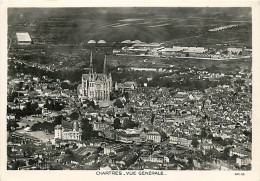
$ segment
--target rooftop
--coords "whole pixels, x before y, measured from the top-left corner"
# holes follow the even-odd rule
[[[16,34],[18,41],[31,41],[31,38],[28,32],[24,32],[26,33],[16,33]]]

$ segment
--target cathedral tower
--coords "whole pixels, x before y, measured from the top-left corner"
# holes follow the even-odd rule
[[[82,77],[82,82],[80,94],[81,97],[89,100],[102,101],[109,101],[110,99],[110,94],[112,90],[112,77],[110,73],[108,74],[107,75],[106,65],[107,59],[106,61],[106,56],[105,54],[104,60],[103,73],[99,73],[101,74],[95,72],[93,66],[92,53],[91,51],[90,60],[90,70],[88,74],[83,74]]]

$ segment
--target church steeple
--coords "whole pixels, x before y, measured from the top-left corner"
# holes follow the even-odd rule
[[[106,74],[106,53],[105,55],[103,69],[103,74]]]
[[[90,71],[93,75],[93,63],[92,56],[92,52],[91,50],[90,61]]]

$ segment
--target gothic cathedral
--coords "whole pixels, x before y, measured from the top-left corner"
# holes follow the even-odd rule
[[[83,74],[82,77],[82,83],[80,87],[79,88],[80,97],[83,99],[93,100],[98,102],[105,101],[109,101],[110,99],[110,93],[112,90],[112,78],[111,73],[107,74],[106,69],[106,55],[104,61],[104,66],[103,73],[97,73],[94,71],[92,59],[92,53],[91,51],[90,64],[90,70],[88,74]]]

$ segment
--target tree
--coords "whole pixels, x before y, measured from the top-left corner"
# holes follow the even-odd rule
[[[61,84],[61,88],[64,89],[69,89],[69,84],[66,82],[62,82]]]
[[[121,100],[120,99],[116,99],[115,103],[114,101],[114,106],[120,108],[124,108],[124,106]]]
[[[9,94],[7,98],[8,102],[13,102],[16,97],[18,97],[18,92],[11,92],[13,93]]]
[[[123,124],[122,127],[124,129],[132,129],[138,125],[133,121],[132,121],[128,118],[124,118]]]
[[[92,124],[90,124],[88,119],[82,119],[82,139],[85,140],[90,140],[95,134],[93,130],[93,128]]]
[[[166,133],[164,131],[156,130],[160,133],[161,137],[162,140],[166,140],[168,138]]]
[[[124,92],[123,95],[125,97],[127,104],[129,101],[129,93],[128,92]]]
[[[31,109],[34,110],[38,109],[38,107],[39,107],[37,102],[35,102],[31,104]]]
[[[54,125],[60,125],[62,121],[64,118],[64,116],[63,115],[59,115],[55,118],[54,123]]]
[[[12,121],[8,121],[7,126],[7,131],[12,131],[14,128],[14,130],[19,127],[19,126],[15,120],[10,120]]]
[[[245,80],[241,79],[238,79],[234,81],[235,83],[241,86],[241,85],[245,83]]]
[[[201,136],[202,138],[206,138],[207,136],[206,129],[204,128],[202,128],[201,132]]]
[[[226,50],[222,52],[223,54],[227,55],[228,54],[228,50]]]
[[[76,112],[73,112],[70,116],[71,119],[74,120],[78,120],[79,116],[80,115]]]
[[[36,145],[30,144],[25,144],[21,146],[22,152],[24,156],[25,157],[29,157],[36,151],[35,146]]]
[[[115,115],[114,114],[112,110],[108,110],[106,113],[107,115],[111,116]]]
[[[18,89],[21,90],[21,88],[22,88],[24,83],[23,82],[19,82],[18,85]]]
[[[211,134],[210,133],[207,137],[209,138],[207,139],[213,139],[213,135]]]
[[[151,123],[153,126],[155,115],[153,112],[151,119]]]
[[[78,147],[75,143],[73,146],[73,149],[77,149]]]
[[[60,102],[53,102],[55,101],[50,98],[49,97],[46,101],[45,105],[44,103],[44,108],[47,108],[49,110],[61,111],[64,107],[64,105]]]
[[[10,164],[11,165],[11,169],[14,170],[18,170],[18,168],[26,165],[27,164],[23,161],[16,161]]]
[[[193,168],[194,167],[193,160],[193,159],[189,157],[188,159],[187,166],[189,170]]]
[[[193,147],[197,148],[199,143],[197,139],[198,138],[194,138],[194,140],[193,138],[191,143]]]
[[[222,159],[225,160],[229,159],[230,155],[229,157],[230,148],[225,148],[223,152]]]
[[[93,100],[89,102],[88,107],[94,107],[92,108],[96,109],[96,106],[94,101]]]
[[[130,113],[135,113],[135,109],[134,111],[133,107],[130,107]]]
[[[65,152],[65,154],[69,154],[72,155],[73,153],[70,149],[66,149]]]
[[[120,119],[119,118],[115,118],[114,122],[113,126],[114,124],[114,129],[120,129],[121,127]]]
[[[37,163],[38,162],[34,159],[29,159],[29,165],[33,165]]]
[[[25,90],[28,90],[29,89],[29,85],[26,85],[25,88]]]
[[[122,117],[128,117],[127,113],[125,111],[122,115]]]
[[[52,131],[53,133],[55,125],[54,123],[50,123],[45,121],[46,122],[41,123],[41,122],[33,124],[31,128],[32,131],[37,131],[46,130],[51,133]]]
[[[36,123],[32,125],[31,128],[32,131],[36,131],[40,130],[39,127],[40,129],[40,124],[42,123]]]

